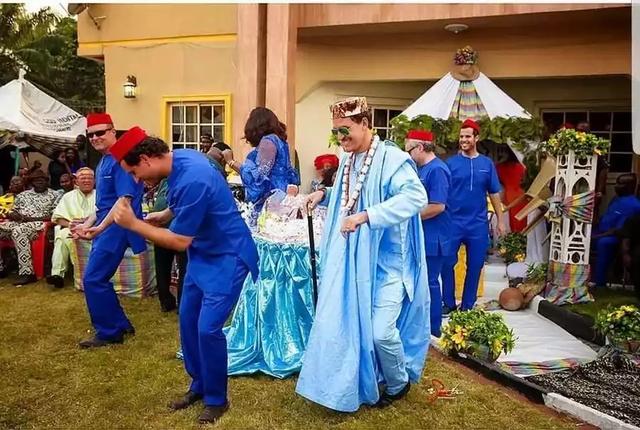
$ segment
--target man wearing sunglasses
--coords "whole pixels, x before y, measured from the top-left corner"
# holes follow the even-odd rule
[[[333,186],[309,194],[309,207],[322,203],[328,206],[320,253],[322,261],[316,313],[296,390],[301,395],[315,402],[338,411],[354,412],[363,404],[385,407],[407,395],[411,382],[418,382],[425,362],[430,337],[429,320],[429,295],[423,233],[419,213],[427,203],[427,195],[418,177],[414,162],[392,142],[383,142],[371,131],[371,115],[364,97],[344,100],[332,106],[333,130],[346,154],[342,158]],[[378,385],[379,380],[384,380],[384,390],[380,391]]]
[[[84,291],[88,309],[95,332],[95,337],[78,343],[81,348],[95,348],[123,342],[124,334],[134,334],[135,330],[121,307],[110,279],[115,273],[122,260],[126,250],[130,247],[136,255],[146,250],[146,241],[139,235],[114,224],[112,210],[120,199],[127,200],[138,218],[142,218],[142,208],[143,184],[137,182],[121,168],[117,161],[109,154],[109,150],[116,142],[116,132],[110,115],[101,112],[87,115],[87,137],[92,146],[103,155],[96,169],[96,214],[90,217],[72,230],[74,237],[93,241],[90,255],[83,277]]]

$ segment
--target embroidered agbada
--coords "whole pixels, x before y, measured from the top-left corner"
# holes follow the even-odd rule
[[[337,180],[335,186],[327,191],[328,214],[321,244],[321,270],[316,313],[296,390],[301,395],[317,403],[335,410],[349,412],[356,411],[361,404],[374,404],[379,398],[378,382],[382,379],[380,356],[374,348],[374,305],[385,300],[402,300],[397,325],[401,342],[401,350],[398,355],[405,357],[397,367],[412,383],[420,379],[426,357],[430,338],[429,317],[429,296],[423,234],[418,212],[427,202],[426,194],[416,173],[415,166],[407,154],[401,151],[391,142],[379,143],[362,191],[353,212],[368,211],[369,223],[360,226],[346,238],[340,233],[342,182]],[[352,187],[356,184],[356,176],[366,154],[360,154],[351,173],[350,183]],[[349,156],[343,157],[336,176],[341,179]]]

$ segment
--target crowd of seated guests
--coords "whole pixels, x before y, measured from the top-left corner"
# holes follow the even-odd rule
[[[6,214],[0,222],[0,240],[12,240],[15,248],[18,259],[19,276],[13,285],[20,286],[35,282],[37,279],[34,272],[31,248],[31,243],[45,227],[45,222],[49,221],[60,197],[59,193],[49,188],[49,178],[42,170],[38,169],[30,173],[28,178],[32,188],[18,193],[14,199],[13,206]],[[7,277],[7,270],[0,252],[0,277]]]

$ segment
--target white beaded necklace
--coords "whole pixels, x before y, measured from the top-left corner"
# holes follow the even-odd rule
[[[372,142],[362,166],[358,172],[356,184],[353,191],[349,197],[349,178],[352,164],[355,164],[355,153],[351,153],[343,171],[342,180],[341,212],[345,217],[351,214],[359,197],[365,181],[367,177],[371,163],[379,142],[379,141],[372,136]]]

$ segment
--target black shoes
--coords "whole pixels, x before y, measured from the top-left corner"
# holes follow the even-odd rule
[[[198,419],[200,424],[214,423],[221,418],[224,413],[229,409],[229,404],[228,402],[223,405],[219,406],[206,406],[201,414]]]
[[[410,389],[410,381],[396,394],[392,395],[384,392],[380,395],[380,399],[378,401],[373,407],[380,408],[384,408],[390,406],[393,402],[401,399],[405,397],[408,393]]]
[[[443,316],[447,316],[452,312],[457,310],[457,308],[450,308],[447,306],[443,304],[442,309],[442,314]]]
[[[3,279],[7,277],[8,276],[8,272],[5,268],[5,270],[0,270],[0,279]]]
[[[37,277],[33,274],[28,274],[30,275],[20,275],[17,279],[13,284],[15,286],[19,286],[26,285],[31,283],[35,283],[37,281]]]
[[[192,391],[188,391],[185,395],[176,400],[172,401],[169,405],[169,408],[175,411],[179,410],[184,409],[196,403],[203,399],[203,395]]]
[[[64,284],[64,280],[61,276],[55,275],[51,275],[53,276],[49,276],[46,278],[48,285],[52,285],[56,288],[63,288]]]
[[[108,346],[114,344],[122,344],[124,339],[122,337],[110,340],[103,340],[98,338],[94,336],[93,338],[82,341],[78,344],[80,348],[85,349],[96,348]]]

